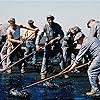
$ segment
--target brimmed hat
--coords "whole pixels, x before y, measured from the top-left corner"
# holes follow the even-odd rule
[[[8,22],[11,23],[11,22],[15,22],[15,18],[9,18]]]
[[[78,32],[74,38],[74,41],[76,41],[80,39],[81,37],[85,37],[85,36],[82,32]]]
[[[28,20],[28,24],[33,24],[35,22],[32,20]]]
[[[55,16],[49,15],[47,17],[48,20],[50,18],[52,20],[56,19],[53,17]]]

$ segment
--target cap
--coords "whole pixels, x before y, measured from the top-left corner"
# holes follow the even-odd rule
[[[94,19],[90,19],[87,23],[87,27],[90,28],[89,24],[94,21],[96,21]]]
[[[55,16],[49,15],[47,17],[48,20],[50,18],[52,20],[56,19],[53,17]]]
[[[10,23],[11,22],[15,22],[15,18],[11,18],[7,21]]]
[[[33,24],[35,22],[32,20],[28,20],[28,24]]]
[[[81,37],[85,37],[85,36],[82,32],[78,32],[74,38],[74,41],[76,41],[80,39]]]

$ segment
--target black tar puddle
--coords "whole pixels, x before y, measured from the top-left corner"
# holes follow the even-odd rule
[[[98,100],[96,99],[100,100],[100,98],[97,98],[89,97],[85,95],[86,91],[89,91],[90,89],[90,85],[88,81],[88,77],[86,76],[80,76],[76,74],[76,76],[72,75],[71,77],[70,75],[68,79],[67,79],[60,77],[59,77],[52,81],[60,86],[52,89],[51,89],[44,86],[41,85],[43,84],[39,84],[29,88],[25,89],[25,91],[26,91],[30,94],[29,97],[25,98],[18,97],[12,96],[10,95],[9,91],[13,88],[17,89],[21,89],[26,86],[32,83],[37,82],[40,78],[40,77],[39,73],[33,72],[29,73],[25,73],[22,75],[18,73],[14,73],[11,75],[7,75],[6,73],[0,74],[0,100]]]

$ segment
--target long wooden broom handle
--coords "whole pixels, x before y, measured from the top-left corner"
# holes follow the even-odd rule
[[[49,80],[54,79],[59,76],[70,72],[72,69],[70,68],[69,70],[65,71],[65,69],[59,73],[50,77],[43,79],[32,84],[28,85],[24,87],[23,88],[22,90],[26,89],[33,86],[44,82]],[[77,67],[78,68],[84,67],[85,66],[89,64],[90,63],[87,63],[83,64]]]
[[[28,55],[27,56],[22,58],[16,62],[11,65],[7,67],[3,70],[0,72],[5,72],[5,71],[10,69],[15,65],[23,60],[28,57],[32,55],[35,51],[34,51]]]

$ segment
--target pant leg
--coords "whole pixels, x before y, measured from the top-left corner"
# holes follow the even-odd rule
[[[1,51],[1,56],[0,54],[1,58],[1,62],[4,58],[5,56],[6,58],[7,52],[7,47],[8,43],[6,42],[2,48]],[[7,65],[7,59],[5,59],[2,63],[3,68],[5,68]]]
[[[97,56],[92,62],[90,66],[89,65],[88,73],[89,81],[91,85],[91,91],[94,92],[98,92],[99,91],[98,84],[98,76],[100,73],[100,56]]]
[[[24,52],[21,48],[21,46],[20,46],[16,49],[15,53],[17,57],[17,60],[24,58]],[[22,60],[22,61],[18,63],[19,69],[20,70],[21,70],[23,66],[21,65],[24,64],[25,64],[25,60]],[[25,67],[25,66],[24,65],[24,67]]]
[[[32,48],[32,52],[34,52],[32,56],[32,64],[35,65],[36,61],[36,47],[34,43],[32,43],[31,48]]]
[[[23,55],[27,56],[28,55],[30,50],[28,49],[30,48],[29,41],[26,41],[26,43],[25,54]]]
[[[46,46],[45,46],[43,59],[41,69],[41,79],[42,79],[46,78],[47,72],[47,67],[49,55],[50,49],[50,47]]]
[[[35,64],[35,61],[36,61],[36,55],[35,55],[35,43],[31,40],[26,41],[26,52],[25,52],[25,56],[27,56],[29,53],[34,52],[32,56],[32,63]],[[32,51],[30,52],[30,51]],[[31,49],[31,50],[30,50]]]
[[[7,58],[7,66],[8,66],[12,63],[11,58],[12,54],[9,53],[12,51],[12,45],[9,41],[8,43],[7,54],[8,55],[9,55]]]
[[[63,55],[62,64],[63,67],[62,68],[64,69],[71,64],[71,50],[67,47],[63,47],[62,50]]]

